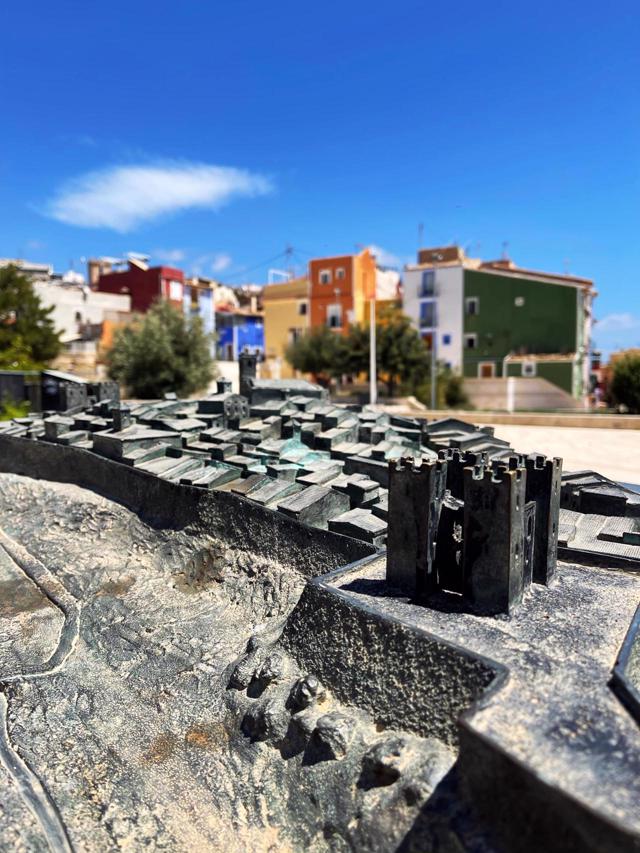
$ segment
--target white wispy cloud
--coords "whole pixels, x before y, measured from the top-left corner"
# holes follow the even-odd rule
[[[191,272],[196,275],[206,275],[212,273],[220,273],[229,268],[232,263],[232,256],[225,252],[220,251],[200,254],[194,258],[190,264]]]
[[[597,322],[596,327],[597,332],[604,332],[611,333],[634,330],[640,330],[640,318],[636,317],[630,313],[613,313],[607,315]]]
[[[61,222],[82,227],[106,228],[121,232],[130,231],[144,222],[191,208],[217,209],[235,198],[260,196],[272,192],[273,186],[268,177],[237,168],[179,161],[164,161],[150,164],[109,167],[82,175],[66,184],[45,206],[46,214]]]
[[[232,263],[232,257],[228,254],[220,252],[216,254],[213,259],[211,265],[212,271],[218,273],[222,272],[230,267]]]
[[[403,261],[399,257],[394,254],[375,244],[370,244],[367,248],[371,254],[375,256],[378,264],[384,267],[400,267],[403,265]]]
[[[156,258],[165,263],[178,263],[184,261],[186,254],[184,250],[177,248],[173,249],[155,249],[152,253],[152,257]]]
[[[607,314],[595,324],[593,331],[595,346],[602,351],[606,359],[613,352],[630,348],[640,347],[640,317],[628,312]]]

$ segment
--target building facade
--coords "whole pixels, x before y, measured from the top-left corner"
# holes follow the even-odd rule
[[[160,299],[170,301],[175,307],[182,308],[184,303],[184,294],[185,278],[182,270],[166,266],[149,267],[146,263],[133,259],[128,259],[126,268],[103,272],[98,275],[94,285],[95,289],[101,292],[130,294],[132,310],[141,313],[148,311],[154,301]],[[93,277],[90,272],[90,282]]]
[[[523,269],[507,259],[485,262],[467,257],[459,246],[420,250],[417,264],[406,266],[403,290],[403,308],[430,347],[435,344],[437,359],[468,378],[537,377],[545,379],[578,399],[588,393],[593,299],[595,295],[592,280]]]
[[[224,361],[237,361],[242,351],[247,351],[257,356],[260,360],[264,358],[265,345],[264,330],[264,317],[262,312],[254,312],[246,308],[237,308],[229,310],[218,310],[216,317],[217,339],[217,359]]]
[[[276,379],[292,378],[296,374],[284,357],[287,347],[294,342],[309,328],[310,320],[309,280],[305,277],[282,283],[265,286],[262,297],[264,312],[265,346],[265,356],[264,375]]]
[[[130,297],[132,311],[145,313],[156,300],[167,300],[188,318],[201,317],[204,333],[212,335],[216,331],[215,292],[218,283],[210,279],[201,277],[186,279],[181,269],[164,266],[150,267],[143,261],[130,257],[126,262],[115,259],[93,259],[89,261],[89,280],[93,289],[101,293],[126,294]],[[215,344],[212,338],[211,353],[215,355]],[[125,264],[125,268],[116,268]]]
[[[365,302],[375,292],[376,280],[376,260],[367,248],[358,254],[338,256],[316,259],[309,261],[310,326],[315,327],[325,325],[340,334],[346,334],[351,325],[365,322]]]
[[[91,378],[103,374],[105,353],[111,345],[114,331],[131,321],[130,296],[126,294],[114,294],[91,291],[87,285],[67,284],[36,280],[33,284],[34,291],[45,306],[53,309],[51,316],[56,329],[60,332],[63,350],[56,359],[54,365],[56,369],[74,372],[86,378]]]

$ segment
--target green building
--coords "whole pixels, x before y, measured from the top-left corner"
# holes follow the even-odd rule
[[[588,393],[592,303],[595,293],[592,282],[587,279],[523,269],[507,259],[485,262],[467,257],[459,246],[419,250],[418,263],[405,268],[403,303],[404,309],[429,344],[435,344],[437,357],[469,379],[499,379],[508,377],[541,378],[579,400]]]

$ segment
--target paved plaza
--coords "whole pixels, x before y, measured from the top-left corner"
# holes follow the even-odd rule
[[[626,430],[586,428],[495,425],[496,436],[510,442],[518,451],[526,453],[538,451],[548,456],[559,456],[563,458],[563,469],[568,470],[579,470],[586,469],[595,470],[607,477],[617,481],[635,484],[640,483],[640,430]]]

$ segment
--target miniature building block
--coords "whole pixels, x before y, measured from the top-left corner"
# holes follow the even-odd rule
[[[423,597],[437,591],[437,582],[434,565],[436,536],[446,480],[446,462],[442,460],[431,462],[422,461],[414,466],[414,460],[406,458],[389,464],[389,507],[387,553],[387,579],[390,584],[402,589],[412,596]]]
[[[243,420],[250,417],[250,404],[246,395],[228,394],[223,401],[223,413],[225,422],[229,427],[234,422]]]
[[[328,520],[349,509],[349,498],[322,485],[311,486],[296,494],[286,498],[277,505],[279,511],[301,522],[317,527],[326,529],[328,525]]]
[[[387,527],[386,523],[376,516],[370,511],[362,509],[352,509],[329,520],[329,530],[369,542],[379,547],[383,545],[386,537]]]
[[[160,443],[177,447],[182,447],[182,441],[179,433],[155,430],[134,424],[119,432],[101,432],[93,434],[93,451],[112,459],[119,460],[125,455],[129,455],[131,451],[140,448],[147,448]]]
[[[269,482],[262,484],[256,489],[250,490],[246,495],[253,501],[261,505],[269,505],[284,498],[302,491],[304,487],[299,484],[289,480],[269,477]]]
[[[247,496],[253,491],[255,491],[267,485],[271,482],[271,477],[255,473],[240,481],[235,485],[230,488],[234,493]]]
[[[272,477],[290,481],[294,481],[300,470],[299,466],[297,464],[282,462],[273,462],[266,465],[268,475]]]
[[[50,441],[54,441],[65,432],[69,432],[74,427],[74,422],[73,418],[60,415],[55,415],[48,418],[44,421],[44,438]]]
[[[114,431],[119,432],[132,424],[132,417],[131,410],[128,406],[121,404],[110,409],[109,413],[111,417]]]
[[[202,470],[186,474],[181,479],[181,483],[196,486],[200,488],[211,489],[219,488],[229,483],[237,481],[240,477],[240,473],[237,468],[221,463],[213,463]]]
[[[360,473],[377,482],[385,488],[389,488],[389,466],[388,462],[375,460],[361,455],[347,457],[345,461],[344,466],[344,472],[348,474]]]
[[[334,427],[319,433],[315,437],[314,447],[323,450],[331,450],[333,446],[346,442],[355,442],[357,438],[357,426],[354,422],[349,422],[350,425],[346,426],[344,424],[339,427]]]

